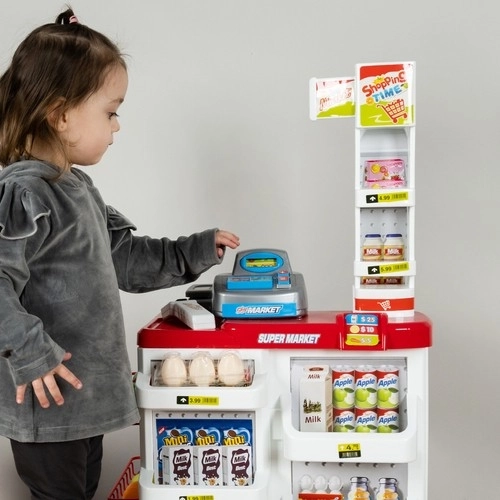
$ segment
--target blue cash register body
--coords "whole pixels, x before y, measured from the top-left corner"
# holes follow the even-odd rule
[[[239,252],[236,256],[232,274],[220,274],[215,277],[213,293],[213,312],[216,316],[227,318],[297,317],[307,314],[307,296],[304,280],[301,274],[292,272],[287,253],[283,250],[267,249],[255,249]]]

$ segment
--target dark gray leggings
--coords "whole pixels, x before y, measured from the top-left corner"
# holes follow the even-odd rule
[[[90,438],[66,442],[44,443],[21,443],[11,439],[11,446],[17,471],[20,477],[30,490],[32,499],[41,500],[88,500],[92,499],[97,489],[101,473],[102,451],[102,445],[103,435]]]

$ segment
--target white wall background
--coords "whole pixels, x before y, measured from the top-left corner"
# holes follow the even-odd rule
[[[144,234],[175,237],[218,225],[239,233],[243,249],[264,246],[287,249],[294,269],[305,275],[311,310],[351,308],[354,234],[354,123],[351,119],[311,122],[308,118],[308,81],[310,77],[351,76],[356,63],[415,60],[417,64],[417,309],[433,318],[435,343],[431,350],[429,499],[479,500],[498,490],[496,481],[500,452],[498,426],[498,356],[500,352],[498,312],[498,211],[499,162],[498,97],[500,38],[494,0],[457,1],[381,2],[322,0],[196,0],[174,1],[72,0],[80,21],[108,34],[129,54],[130,84],[127,99],[120,112],[122,129],[101,164],[88,169],[107,201],[131,218]],[[1,0],[0,45],[0,71],[4,71],[17,44],[37,25],[52,21],[63,6],[61,0]],[[123,295],[130,356],[134,365],[136,332],[156,314],[164,303],[184,295],[184,287],[140,296]],[[107,436],[103,476],[97,499],[104,500],[129,458],[138,451],[138,427]],[[8,441],[0,438],[0,500],[21,500],[30,497],[14,472]],[[210,283],[216,273],[231,271],[233,254],[222,265],[206,274],[199,282]]]

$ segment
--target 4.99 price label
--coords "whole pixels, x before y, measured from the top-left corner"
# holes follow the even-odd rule
[[[373,193],[366,196],[366,204],[384,203],[399,202],[404,201],[408,201],[409,197],[408,192],[392,192],[390,193],[385,193],[377,194]]]

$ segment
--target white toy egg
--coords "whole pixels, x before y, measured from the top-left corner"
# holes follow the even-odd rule
[[[243,361],[237,353],[231,351],[223,354],[218,363],[218,378],[221,383],[227,386],[236,386],[242,384],[245,380],[245,366]]]
[[[163,362],[161,368],[161,377],[165,385],[170,386],[181,386],[187,383],[187,372],[186,365],[183,359],[177,354],[172,354],[166,357]]]
[[[192,383],[198,386],[209,386],[215,382],[215,365],[209,353],[205,352],[201,352],[194,356],[190,363],[189,372],[189,376]]]
[[[330,489],[330,493],[340,493],[340,492],[342,488],[342,482],[339,476],[333,475],[335,476],[331,476],[328,482],[328,488]]]
[[[313,480],[311,476],[307,474],[301,477],[299,483],[300,488],[301,492],[306,493],[310,493],[312,492]]]
[[[318,475],[314,480],[314,486],[316,493],[326,493],[327,481],[327,479],[322,475]]]

